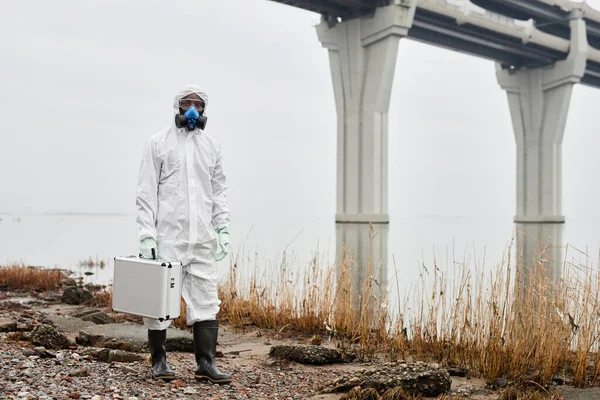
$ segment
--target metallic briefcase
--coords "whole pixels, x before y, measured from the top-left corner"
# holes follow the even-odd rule
[[[112,309],[116,311],[160,320],[160,321],[179,318],[180,314],[182,264],[178,262],[171,262],[164,260],[157,260],[147,259],[132,256],[128,257],[114,257],[114,271]]]

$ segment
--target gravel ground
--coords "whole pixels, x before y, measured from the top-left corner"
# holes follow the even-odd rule
[[[268,364],[262,360],[218,358],[218,364],[221,369],[232,374],[235,378],[230,385],[218,385],[196,382],[193,378],[194,359],[191,353],[172,353],[168,355],[170,363],[175,369],[179,379],[166,383],[151,378],[149,370],[150,362],[116,363],[99,362],[78,353],[85,352],[85,348],[58,351],[55,359],[30,355],[31,349],[17,344],[1,343],[0,348],[0,397],[8,399],[152,399],[162,398],[247,399],[307,399],[316,394],[319,387],[337,376],[337,369],[329,367],[311,367],[309,371],[305,367],[276,363]]]
[[[133,362],[107,362],[99,360],[92,355],[98,349],[84,346],[73,346],[69,349],[46,351],[26,340],[18,340],[14,335],[27,337],[33,328],[44,321],[46,313],[54,314],[54,306],[42,306],[43,313],[4,296],[0,296],[0,399],[177,399],[182,398],[223,399],[309,399],[318,393],[318,389],[337,377],[339,372],[338,366],[309,366],[270,359],[264,352],[259,355],[251,355],[247,352],[217,357],[217,365],[223,371],[233,375],[233,383],[225,385],[197,382],[193,377],[195,362],[193,353],[168,352],[167,358],[179,379],[167,383],[151,378],[148,353],[141,353],[144,359]],[[253,341],[240,335],[238,339],[256,349],[258,338]]]
[[[168,360],[179,379],[167,383],[151,378],[149,358],[131,362],[109,362],[98,360],[94,355],[99,349],[77,345],[64,350],[46,350],[26,340],[18,340],[20,335],[26,337],[37,324],[49,323],[46,316],[63,314],[57,303],[42,301],[33,309],[28,305],[21,304],[16,297],[0,293],[0,399],[90,399],[97,400],[120,399],[167,399],[198,398],[205,400],[250,399],[303,400],[338,400],[342,395],[334,394],[318,395],[320,389],[349,371],[374,366],[360,363],[310,366],[271,359],[267,352],[276,341],[265,332],[257,336],[260,331],[240,334],[230,334],[221,348],[224,355],[217,358],[218,368],[233,375],[233,383],[226,385],[196,382],[193,378],[195,362],[193,353],[168,352]],[[497,399],[498,394],[484,390],[485,383],[481,380],[452,377],[453,392],[475,400],[488,400]],[[566,400],[588,400],[600,398],[600,388],[584,390],[561,388]],[[145,358],[148,353],[140,353]]]

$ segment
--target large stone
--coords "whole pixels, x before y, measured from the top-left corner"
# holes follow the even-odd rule
[[[17,322],[13,320],[10,319],[0,318],[0,332],[12,332],[16,330],[17,330]]]
[[[43,358],[56,358],[56,354],[52,351],[49,350],[42,346],[37,346],[39,347],[36,347],[32,350],[36,353],[35,354]]]
[[[102,285],[94,284],[90,283],[86,283],[83,287],[93,293],[102,290]]]
[[[31,333],[30,337],[33,344],[37,345],[42,346],[49,349],[68,349],[69,347],[74,345],[65,335],[57,331],[55,327],[50,325],[42,324],[35,327]]]
[[[194,353],[194,343],[192,337],[175,337],[171,338],[167,337],[167,340],[165,346],[166,350],[170,352],[189,352]]]
[[[128,363],[143,361],[146,359],[146,356],[139,353],[130,352],[121,350],[110,349],[104,348],[99,349],[97,348],[85,348],[79,353],[82,355],[91,357],[91,358],[99,361],[113,363],[111,362]]]
[[[0,304],[0,308],[6,310],[29,310],[32,308],[28,305],[17,301],[7,300],[6,301],[2,301]]]
[[[119,350],[110,350],[106,361],[108,362],[133,363],[131,362],[145,361],[146,357],[137,353],[130,352]]]
[[[88,327],[97,325],[92,322],[84,321],[79,318],[75,318],[67,316],[61,315],[48,315],[46,323],[52,325],[56,327],[58,331],[68,334],[76,334],[82,330]]]
[[[110,349],[100,348],[95,348],[91,347],[93,348],[85,348],[80,351],[81,355],[88,356],[96,360],[106,362],[108,359],[111,350]]]
[[[81,320],[92,322],[96,324],[104,324],[115,323],[115,320],[107,314],[103,312],[98,309],[86,309],[86,310],[72,314],[72,317],[83,319]]]
[[[88,316],[82,318],[82,320],[87,321],[93,322],[96,324],[106,324],[115,323],[115,320],[107,314],[103,312],[99,312],[97,313],[88,315]]]
[[[84,317],[98,313],[100,310],[96,308],[84,308],[83,310],[79,310],[71,314],[70,316],[76,318],[84,318]]]
[[[83,367],[79,367],[81,368],[76,368],[69,371],[68,376],[73,377],[82,377],[89,376],[89,372],[88,372],[87,368]]]
[[[77,283],[75,279],[71,278],[65,278],[61,283],[63,287],[77,287]]]
[[[329,383],[322,389],[322,393],[336,393],[347,392],[356,387],[374,389],[381,394],[390,389],[401,388],[406,392],[416,395],[420,394],[427,397],[435,397],[450,391],[452,381],[448,370],[437,364],[428,364],[421,362],[411,363],[401,362],[386,363],[372,369],[364,369],[340,377]]]
[[[67,304],[75,305],[79,305],[91,301],[93,297],[92,293],[88,290],[84,288],[79,288],[75,286],[67,286],[64,290],[63,294],[61,298],[61,301]]]
[[[269,356],[274,358],[283,359],[309,365],[320,365],[347,362],[355,358],[353,354],[344,354],[335,349],[312,345],[308,346],[293,346],[279,345],[271,347],[269,352]]]
[[[98,335],[82,331],[76,336],[76,343],[79,345],[105,348],[110,349],[116,349],[135,352],[140,352],[144,351],[144,344],[138,341],[127,338],[112,338],[102,335]]]
[[[148,331],[143,325],[120,323],[95,325],[84,328],[80,330],[76,338],[77,343],[84,346],[98,347],[136,352],[148,352],[147,339]],[[166,347],[167,351],[194,352],[193,338],[190,332],[180,330],[168,327]]]

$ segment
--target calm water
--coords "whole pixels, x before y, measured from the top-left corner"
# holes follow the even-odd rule
[[[109,285],[112,279],[112,260],[114,256],[137,254],[137,245],[135,216],[75,215],[0,215],[0,265],[20,262],[31,265],[69,269],[81,273],[88,271],[94,274],[84,277],[86,281]],[[490,268],[501,260],[514,228],[510,216],[489,218],[451,217],[421,217],[405,218],[393,217],[389,230],[388,250],[390,276],[394,273],[394,263],[399,275],[400,289],[404,290],[419,277],[419,264],[431,266],[435,256],[439,265],[448,266],[455,260],[461,262],[467,257],[473,265],[475,259],[481,265],[485,255],[485,267]],[[301,268],[307,265],[315,254],[319,255],[322,265],[332,262],[335,252],[335,227],[331,218],[307,217],[299,219],[267,221],[236,221],[232,230],[233,251],[242,265],[253,263],[263,266],[277,266],[284,250],[291,268]],[[565,243],[586,251],[592,258],[587,262],[596,265],[600,230],[599,219],[585,219],[569,218],[564,233]],[[105,269],[81,267],[79,262],[90,259],[105,261]],[[231,256],[220,263],[222,279],[228,275]],[[577,256],[574,251],[568,250],[571,257]],[[585,262],[580,257],[575,262]]]

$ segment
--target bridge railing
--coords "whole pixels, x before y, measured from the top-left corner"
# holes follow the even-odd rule
[[[531,43],[566,54],[568,54],[570,47],[570,40],[564,39],[539,30],[533,25],[533,20],[523,21],[501,15],[481,8],[476,6],[468,7],[461,5],[456,1],[448,0],[418,0],[417,7],[439,15],[441,15],[455,19],[458,24],[470,24],[478,27],[487,30],[510,37],[520,39],[524,44]],[[600,50],[589,45],[588,54],[588,60],[600,63]],[[565,0],[537,0],[546,3],[551,3],[558,2],[567,4],[572,2]]]

